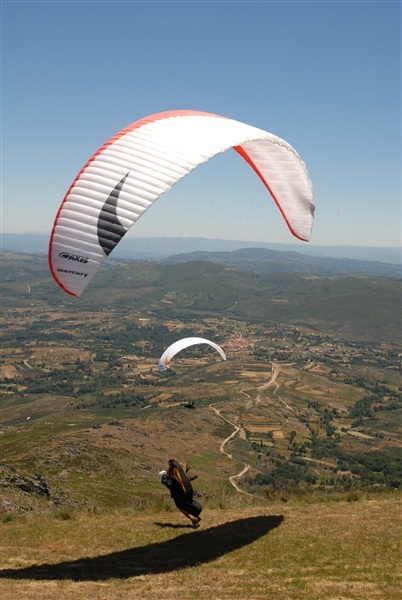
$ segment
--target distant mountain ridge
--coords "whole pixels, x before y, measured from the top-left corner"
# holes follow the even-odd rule
[[[288,326],[307,327],[324,335],[341,335],[345,338],[400,343],[401,325],[401,287],[399,278],[357,273],[330,275],[311,275],[295,272],[260,273],[246,268],[232,268],[210,261],[185,261],[173,264],[166,264],[160,261],[108,260],[79,300],[70,298],[54,282],[44,255],[10,253],[4,252],[2,258],[2,309],[36,306],[57,306],[67,310],[99,310],[114,311],[131,314],[133,310],[145,316],[189,322],[195,318],[224,318],[229,314],[231,318],[256,323],[284,323]]]
[[[401,277],[401,268],[397,265],[372,261],[368,261],[345,258],[317,257],[304,255],[293,251],[280,251],[261,248],[248,248],[229,252],[195,252],[173,256],[163,260],[163,264],[173,264],[197,261],[203,261],[215,263],[228,267],[264,273],[299,273],[305,275],[335,275],[353,273],[383,275],[395,277]]]
[[[286,244],[201,238],[190,237],[186,238],[134,237],[125,237],[113,252],[113,258],[159,260],[174,256],[187,254],[195,252],[234,252],[238,250],[249,248],[258,248],[267,249],[279,252],[294,252],[303,256],[340,259],[351,259],[401,265],[401,249],[396,247],[332,246],[315,246],[311,244],[301,243]],[[50,235],[50,233],[2,233],[1,240],[1,250],[11,252],[47,254]]]

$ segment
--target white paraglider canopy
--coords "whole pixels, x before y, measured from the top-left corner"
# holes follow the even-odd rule
[[[312,230],[314,210],[312,186],[304,163],[290,144],[273,134],[244,123],[209,113],[187,110],[158,113],[135,122],[112,137],[91,157],[72,183],[59,209],[54,223],[49,246],[49,266],[55,280],[63,290],[78,298],[110,253],[140,216],[165,192],[195,168],[216,155],[232,148],[240,154],[258,175],[276,203],[292,234],[301,240],[308,241]]]
[[[166,349],[160,358],[158,368],[160,372],[163,372],[166,368],[170,360],[179,352],[184,349],[193,345],[200,344],[207,344],[216,350],[217,350],[223,360],[226,361],[226,356],[222,348],[215,343],[206,339],[199,337],[187,337],[189,338],[184,338],[175,342]]]

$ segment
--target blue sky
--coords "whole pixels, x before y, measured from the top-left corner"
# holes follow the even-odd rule
[[[50,232],[58,208],[68,188],[83,164],[108,138],[133,121],[153,113],[173,109],[197,109],[230,117],[272,132],[292,144],[306,163],[315,189],[316,219],[310,244],[317,245],[401,246],[401,2],[331,1],[229,2],[163,2],[31,1],[2,1],[2,231],[7,232]],[[229,151],[201,166],[161,198],[132,228],[128,236],[186,236],[296,243],[260,181],[235,152]]]

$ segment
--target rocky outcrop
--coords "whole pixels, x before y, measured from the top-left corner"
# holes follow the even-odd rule
[[[4,463],[0,463],[0,512],[11,513],[17,513],[31,511],[35,510],[41,512],[57,508],[63,506],[75,506],[76,504],[63,489],[55,488],[51,486],[45,477],[38,472],[31,474],[24,473],[12,466]]]

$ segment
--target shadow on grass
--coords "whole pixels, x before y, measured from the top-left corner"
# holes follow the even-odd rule
[[[174,524],[170,523],[154,522],[154,526],[155,525],[162,528],[183,529],[193,529],[193,526],[190,524]]]
[[[242,519],[207,529],[183,534],[170,540],[145,546],[133,548],[100,556],[88,557],[52,564],[33,565],[25,568],[0,570],[0,577],[13,579],[99,581],[114,578],[122,579],[142,575],[164,573],[209,562],[221,556],[250,544],[280,525],[284,516],[259,516]]]

